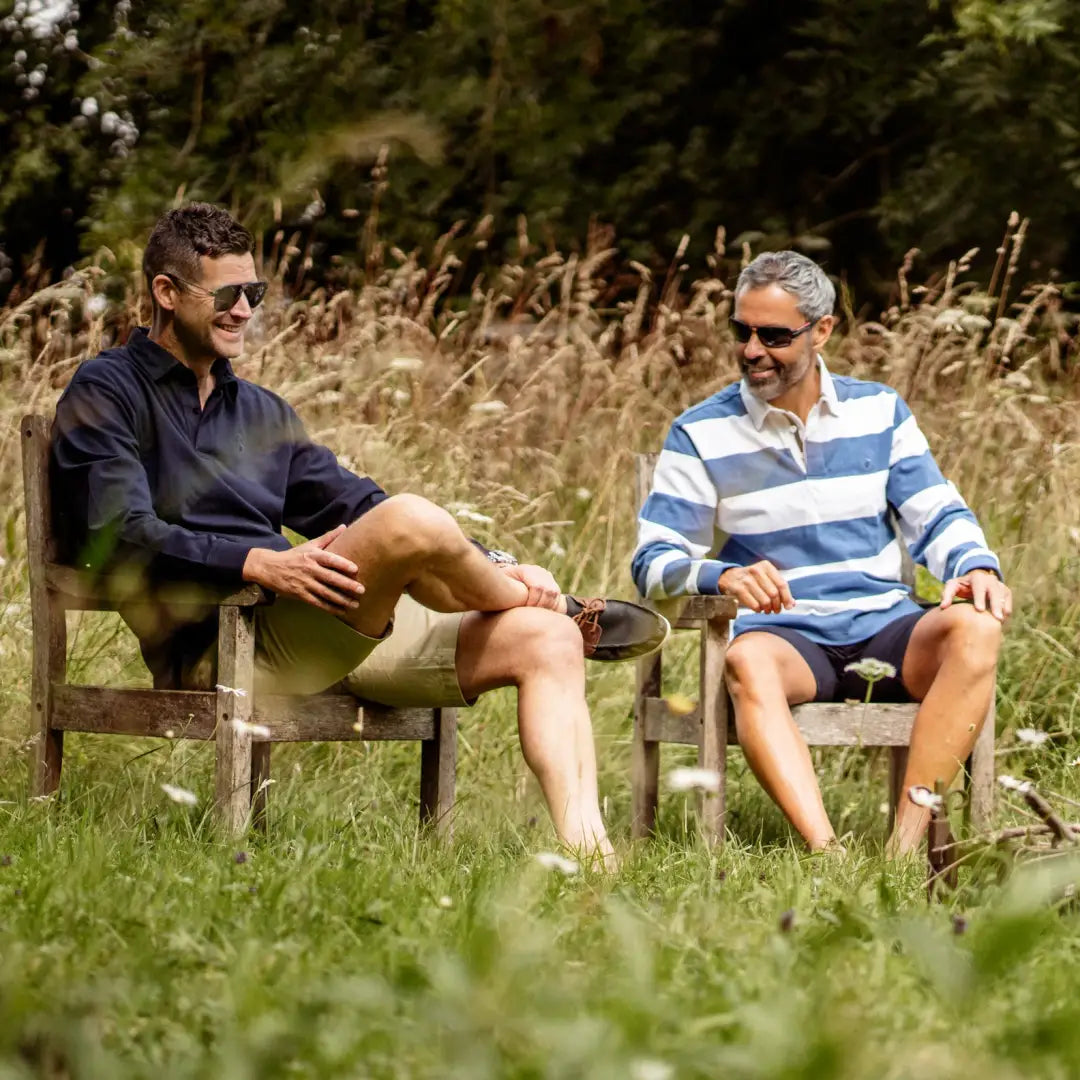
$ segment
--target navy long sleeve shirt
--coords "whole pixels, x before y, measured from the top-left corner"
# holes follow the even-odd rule
[[[55,525],[66,561],[99,569],[121,561],[139,563],[154,578],[206,580],[239,585],[248,552],[255,547],[283,550],[289,547],[283,525],[308,538],[353,521],[387,497],[378,485],[341,467],[330,450],[311,442],[294,410],[276,394],[236,376],[225,358],[214,363],[215,388],[201,409],[194,373],[138,329],[125,346],[112,349],[81,365],[58,403],[52,442],[52,484]]]
[[[226,359],[218,359],[212,369],[216,385],[201,409],[195,374],[137,329],[124,347],[109,350],[80,366],[58,403],[52,436],[51,479],[54,525],[64,561],[98,570],[131,563],[145,571],[149,582],[188,580],[240,586],[244,563],[251,548],[288,549],[283,525],[310,539],[355,520],[387,497],[378,485],[341,467],[330,450],[311,442],[294,410],[276,394],[237,377]],[[215,608],[183,610],[155,604],[151,593],[128,605],[122,613],[138,636],[143,655],[158,687],[201,686],[207,673],[204,661],[218,634]]]

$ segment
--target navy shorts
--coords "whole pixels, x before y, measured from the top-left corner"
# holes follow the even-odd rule
[[[902,665],[909,640],[916,623],[927,613],[923,610],[898,617],[869,639],[856,643],[841,645],[823,645],[813,641],[799,631],[786,627],[755,627],[752,633],[763,632],[777,635],[792,644],[809,666],[816,680],[817,691],[813,700],[821,702],[840,702],[854,699],[862,702],[866,697],[867,681],[855,673],[843,670],[847,665],[866,658],[872,658],[886,662],[895,668],[897,676],[876,681],[871,697],[874,702],[908,702],[912,700],[901,680]]]

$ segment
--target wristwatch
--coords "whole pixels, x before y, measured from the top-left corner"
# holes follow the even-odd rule
[[[505,551],[497,549],[487,549],[486,556],[489,561],[497,565],[513,566],[518,564],[518,559],[513,555]]]

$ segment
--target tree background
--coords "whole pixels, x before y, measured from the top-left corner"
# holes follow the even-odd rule
[[[653,0],[331,0],[312,6],[272,0],[184,0],[167,6],[134,0],[15,0],[0,22],[0,293],[50,278],[104,245],[117,252],[142,239],[155,217],[180,197],[225,203],[260,236],[282,225],[303,229],[318,273],[363,266],[364,226],[374,198],[372,164],[381,145],[389,146],[388,181],[379,198],[379,230],[402,248],[430,243],[458,219],[474,225],[491,214],[491,257],[516,244],[520,214],[539,247],[574,248],[597,223],[613,227],[622,257],[664,265],[688,234],[687,260],[703,260],[719,226],[755,247],[798,246],[868,293],[885,293],[899,259],[914,246],[930,268],[980,245],[989,264],[1006,218],[1014,209],[1033,218],[1024,253],[1031,274],[1080,278],[1080,6],[1072,0],[731,0],[713,5]]]

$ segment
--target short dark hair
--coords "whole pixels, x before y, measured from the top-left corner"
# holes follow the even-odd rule
[[[254,248],[253,236],[223,208],[206,203],[195,202],[167,212],[158,220],[147,242],[142,263],[148,289],[153,300],[152,282],[157,275],[172,273],[195,283],[200,279],[200,260],[202,256],[217,258],[232,254],[250,254]]]

